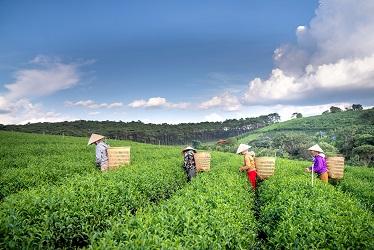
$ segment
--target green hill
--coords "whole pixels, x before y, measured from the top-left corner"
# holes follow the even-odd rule
[[[238,143],[246,143],[251,145],[260,152],[273,154],[276,152],[281,155],[302,158],[307,158],[306,149],[315,143],[319,143],[325,149],[328,154],[342,154],[354,164],[372,165],[374,160],[374,108],[367,110],[345,111],[334,113],[329,113],[311,117],[297,118],[287,121],[273,124],[268,126],[241,136],[237,137]]]
[[[254,132],[250,132],[244,135],[238,137],[239,142],[246,142],[251,141],[260,135],[273,132],[281,132],[290,131],[295,132],[300,131],[304,133],[311,134],[318,132],[333,132],[341,129],[354,128],[361,131],[363,133],[374,133],[374,109],[368,109],[370,110],[354,111],[348,111],[333,113],[329,113],[315,116],[299,118],[273,124],[260,129]]]

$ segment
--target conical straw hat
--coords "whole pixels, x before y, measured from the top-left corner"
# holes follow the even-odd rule
[[[104,138],[104,136],[97,134],[92,134],[89,140],[87,145],[89,145],[95,142]]]
[[[315,145],[307,149],[310,151],[314,151],[322,153],[323,151],[318,144]]]
[[[240,144],[238,148],[236,153],[239,154],[246,150],[249,150],[247,149],[251,148],[251,146],[244,144]]]
[[[193,147],[189,146],[185,148],[181,151],[184,152],[189,150],[193,150],[195,153],[196,151]]]

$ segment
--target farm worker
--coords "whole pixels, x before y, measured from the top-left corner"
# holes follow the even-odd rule
[[[306,172],[311,172],[313,168],[313,171],[318,174],[319,178],[324,182],[327,183],[328,181],[328,171],[326,161],[326,157],[323,153],[323,151],[318,144],[316,144],[308,149],[308,150],[313,157],[313,165],[310,167],[305,169]]]
[[[255,164],[255,159],[254,161],[255,155],[256,154],[252,151],[249,151],[250,146],[245,144],[240,144],[238,148],[236,153],[244,155],[244,166],[240,167],[239,171],[247,171],[247,177],[252,186],[253,189],[257,188],[256,187],[256,178],[257,174]]]
[[[189,146],[182,150],[182,152],[184,156],[184,162],[183,167],[186,172],[187,176],[187,181],[190,182],[192,178],[196,176],[196,165],[194,155],[195,152],[196,154],[196,150],[193,148]]]
[[[97,134],[92,134],[88,142],[88,145],[95,144],[96,146],[96,164],[99,168],[100,166],[101,171],[105,171],[108,170],[108,156],[107,149],[110,147],[104,141],[104,136]]]

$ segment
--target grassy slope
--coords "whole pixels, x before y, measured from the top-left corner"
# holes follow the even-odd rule
[[[95,166],[95,146],[87,146],[88,138],[80,137],[46,135],[14,132],[0,131],[0,167],[0,200],[11,194],[39,186],[59,184],[74,176],[84,176],[90,174],[95,175],[99,173]],[[149,160],[147,154],[137,154],[138,151],[148,151],[152,152],[161,151],[165,149],[177,149],[177,147],[159,146],[144,144],[128,141],[109,140],[108,143],[112,146],[131,146],[134,153],[132,159],[133,161],[144,160]]]
[[[360,204],[356,198],[331,185],[316,179],[312,188],[310,174],[303,173],[303,168],[311,164],[307,162],[277,159],[275,175],[262,183],[259,188],[259,200],[260,206],[259,227],[265,235],[264,248],[269,249],[373,249],[374,245],[374,215],[368,210],[360,207]],[[365,169],[373,173],[373,169],[367,168],[360,168],[357,173]],[[370,188],[366,186],[361,188]]]
[[[8,181],[0,186],[6,195],[0,206],[0,247],[21,249],[28,248],[70,248],[86,246],[90,234],[109,228],[108,218],[115,215],[133,213],[139,208],[166,199],[186,183],[186,177],[180,169],[182,161],[179,147],[164,147],[121,141],[110,141],[111,146],[126,145],[131,145],[132,161],[131,166],[104,173],[95,170],[94,159],[94,147],[87,147],[87,138],[80,138],[13,133],[1,133],[2,137],[6,139],[9,146],[7,152],[12,155],[1,162],[5,172],[1,172],[1,178]],[[20,189],[9,187],[18,187],[20,183],[34,184]],[[17,178],[9,178],[12,172],[18,173]],[[55,178],[44,178],[44,172]],[[35,161],[37,168],[27,165]],[[59,159],[55,166],[50,159]],[[19,161],[23,164],[12,164]],[[60,170],[67,174],[62,175]]]
[[[374,183],[374,169],[370,168],[347,167],[345,171],[344,178],[337,183],[337,187],[346,193],[350,194],[358,200],[363,207],[374,212],[374,185],[371,184]]]
[[[247,193],[248,186],[243,173],[239,176],[236,171],[241,161],[241,157],[230,154],[213,152],[212,169],[211,173],[197,177],[191,185],[184,185],[184,173],[176,174],[175,167],[179,167],[181,160],[178,147],[162,147],[128,142],[112,141],[112,145],[132,145],[133,168],[128,168],[104,174],[96,171],[79,173],[63,177],[64,182],[58,181],[49,185],[48,180],[42,180],[43,184],[9,196],[0,205],[1,225],[0,236],[6,236],[4,243],[12,237],[15,245],[7,247],[20,247],[31,248],[44,245],[46,247],[62,247],[83,246],[73,242],[78,239],[83,240],[92,239],[99,232],[105,232],[104,238],[99,238],[98,247],[103,249],[113,244],[112,239],[119,242],[117,246],[143,244],[149,244],[158,246],[173,247],[175,235],[190,235],[195,227],[200,228],[214,229],[209,236],[201,242],[197,236],[188,239],[183,237],[178,241],[187,246],[191,244],[202,245],[208,239],[216,247],[228,247],[237,240],[236,244],[251,244],[253,239],[240,239],[233,236],[242,230],[242,217],[231,208],[232,204],[246,211],[248,222],[252,221],[253,215],[249,205],[245,209],[241,201],[249,204],[253,197]],[[1,165],[8,169],[13,167],[22,169],[23,165],[15,167],[10,163],[26,160],[25,153],[29,152],[28,157],[33,157],[33,152],[39,152],[41,148],[47,149],[37,157],[39,167],[48,167],[51,162],[45,161],[50,156],[59,155],[65,139],[69,141],[63,149],[64,154],[59,156],[62,162],[68,162],[72,165],[83,166],[93,169],[94,147],[86,147],[86,138],[80,138],[9,133],[1,134],[8,144],[18,140],[19,144],[10,148],[7,152],[12,155],[2,160]],[[260,196],[266,201],[267,194],[272,196],[271,203],[276,201],[275,191],[283,190],[294,177],[300,178],[301,182],[308,181],[302,172],[303,168],[311,163],[287,160],[280,160],[277,165],[282,173],[282,166],[288,170],[267,185],[262,185]],[[269,244],[292,245],[292,235],[283,233],[282,226],[288,227],[293,217],[283,217],[276,227],[268,232]],[[323,187],[322,185],[319,193],[330,192],[329,201],[333,201],[335,194],[349,201],[348,212],[356,215],[362,212],[356,205],[359,201],[349,199],[331,186]],[[300,209],[299,198],[308,200],[308,194],[296,188],[292,191],[297,200],[287,194],[284,198],[299,208],[296,211],[305,212]],[[277,207],[265,203],[262,212],[267,219],[273,212],[277,213]],[[188,212],[204,214],[198,211],[208,211],[206,219],[190,219]],[[132,205],[139,211],[135,217],[123,210],[123,204]],[[123,237],[123,234],[133,230],[139,230],[139,239]],[[226,227],[224,222],[231,220],[238,221],[238,225],[229,224],[235,228]],[[339,212],[339,207],[328,202],[326,209],[332,208]],[[155,225],[152,233],[141,227],[149,228],[148,224]],[[141,210],[153,203],[154,198],[160,199],[149,209]],[[80,154],[82,149],[85,157],[79,159],[72,156]],[[214,230],[225,233],[217,239]],[[36,170],[26,165],[24,174],[25,178],[28,170]],[[363,220],[368,217],[371,222],[372,215],[365,213]],[[361,172],[352,172],[352,179],[355,174],[360,178]],[[360,225],[352,226],[354,221],[350,221],[351,227],[361,229]],[[226,212],[221,222],[216,218]],[[118,225],[118,218],[127,219]],[[172,184],[180,178],[180,185]],[[256,225],[248,225],[252,231]],[[283,188],[278,188],[278,179]],[[289,237],[283,242],[283,236]],[[372,184],[372,177],[367,181]],[[129,227],[127,232],[121,230]],[[61,239],[54,244],[50,242]],[[319,221],[317,217],[311,221]],[[373,169],[367,169],[371,174]],[[165,193],[168,189],[174,191]],[[272,213],[266,213],[266,208]],[[181,232],[177,226],[181,225]],[[295,184],[300,185],[297,179]],[[164,198],[171,196],[170,200]],[[295,228],[300,229],[296,223]],[[161,168],[154,167],[158,164]],[[166,170],[166,174],[160,174]],[[72,242],[66,242],[69,238]],[[246,185],[240,187],[241,183]],[[368,174],[363,173],[367,178]]]
[[[162,220],[166,215],[175,216],[178,225],[190,217],[191,213],[198,213],[203,216],[200,210],[205,211],[206,220],[190,220],[190,231],[197,227],[203,230],[188,238],[183,237],[174,243],[174,235],[169,235],[169,241],[160,234],[159,240],[170,247],[183,241],[187,246],[191,243],[201,246],[235,246],[239,244],[243,247],[256,244],[256,233],[254,215],[242,213],[242,209],[249,212],[253,203],[253,193],[248,193],[249,188],[246,179],[236,171],[242,160],[238,155],[213,152],[212,172],[201,174],[189,185],[168,203],[168,199],[175,190],[183,188],[185,177],[180,169],[181,157],[178,147],[160,147],[144,144],[132,143],[132,165],[116,171],[102,174],[95,170],[63,177],[64,182],[47,182],[51,179],[40,179],[39,185],[35,179],[35,185],[22,191],[18,190],[8,194],[0,206],[0,247],[13,248],[46,248],[87,246],[90,238],[94,239],[119,219],[124,223],[132,218],[135,211],[151,204],[156,204],[150,208],[159,215],[155,220]],[[57,155],[69,165],[87,164],[87,169],[94,168],[93,161],[94,154],[93,147],[86,147],[86,138],[79,138],[16,133],[3,133],[2,135],[12,147],[7,151],[13,155],[2,162],[9,172],[22,169],[26,172],[16,182],[27,179],[26,171],[38,171],[38,169],[30,169],[27,164],[36,152],[43,151],[42,155],[37,153],[38,166],[43,169],[48,168],[49,162],[42,160]],[[190,210],[190,214],[175,210],[182,201],[184,210]],[[127,145],[130,142],[112,141],[111,145]],[[202,239],[197,236],[209,229],[213,229]],[[78,160],[73,157],[81,153],[86,156]],[[23,164],[12,164],[12,160],[19,161],[23,160]],[[223,192],[219,190],[223,184],[228,188]],[[146,240],[145,244],[159,244]],[[231,225],[225,230],[221,230],[224,225]],[[157,206],[159,200],[163,200],[163,205]],[[251,230],[250,238],[244,234]],[[163,227],[170,228],[167,222]],[[77,169],[71,168],[72,174]],[[214,231],[211,223],[216,225]],[[219,232],[222,237],[216,237]]]
[[[329,113],[329,114],[300,118],[274,124],[255,131],[255,132],[246,134],[246,135],[238,137],[238,141],[241,143],[247,143],[256,139],[260,136],[264,134],[278,132],[282,132],[291,131],[310,134],[313,134],[320,131],[327,132],[332,131],[339,127],[339,128],[357,126],[360,131],[367,131],[369,134],[372,130],[373,126],[373,121],[361,117],[364,113],[368,113],[372,114],[374,111],[372,108],[371,110],[355,111],[348,111],[336,113]]]
[[[162,202],[156,206],[149,207],[139,212],[130,222],[120,219],[112,223],[112,228],[103,235],[95,239],[93,244],[95,249],[223,249],[252,249],[258,245],[257,238],[257,225],[253,211],[254,201],[254,192],[250,190],[249,185],[243,173],[239,174],[237,170],[242,160],[239,156],[232,154],[212,152],[212,168],[210,172],[199,174],[190,184],[185,186],[169,199]]]

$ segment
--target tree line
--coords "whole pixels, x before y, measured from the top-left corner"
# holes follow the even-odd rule
[[[230,119],[220,122],[181,123],[174,125],[165,123],[159,124],[144,123],[141,121],[123,122],[109,121],[85,121],[87,120],[68,121],[53,123],[46,122],[40,123],[30,123],[23,125],[0,125],[0,130],[35,133],[76,136],[88,136],[92,133],[98,133],[104,135],[108,138],[114,139],[129,140],[146,143],[168,145],[178,145],[189,144],[194,140],[198,140],[204,142],[216,140],[240,135],[266,126],[280,121],[280,116],[275,112],[270,114],[252,118]]]

